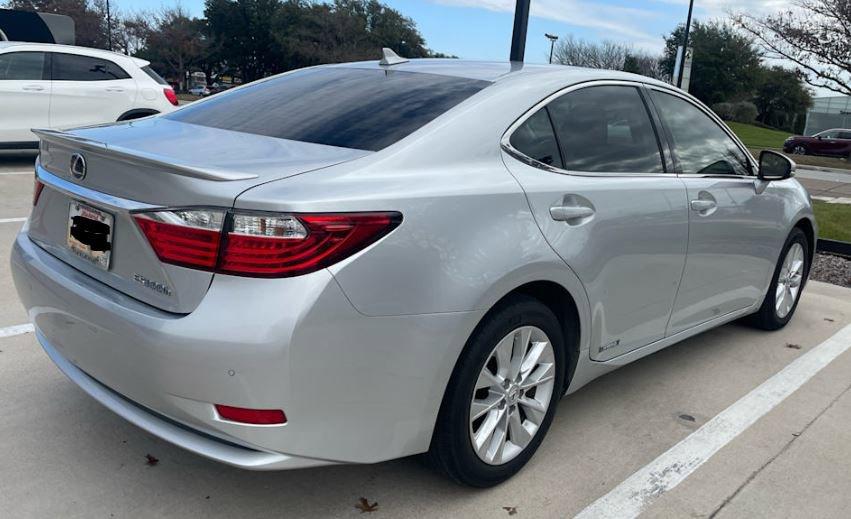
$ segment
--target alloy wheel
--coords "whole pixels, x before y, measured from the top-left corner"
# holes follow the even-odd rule
[[[794,147],[793,152],[794,154],[801,155],[806,155],[806,148],[802,145],[798,145]]]
[[[469,431],[473,449],[482,461],[491,465],[499,465],[507,463],[524,451],[540,428],[550,406],[554,387],[556,363],[552,344],[546,334],[539,328],[532,326],[523,326],[512,331],[499,341],[488,357],[479,375],[472,395],[469,418]]]
[[[793,243],[787,252],[778,276],[775,297],[775,310],[778,317],[782,319],[788,315],[795,303],[799,294],[804,274],[804,253],[803,248],[800,243]]]

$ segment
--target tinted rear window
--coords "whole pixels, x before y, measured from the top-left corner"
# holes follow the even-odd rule
[[[103,59],[87,56],[53,53],[52,77],[53,81],[100,81],[126,79],[130,77],[123,69],[113,62]]]
[[[377,151],[390,145],[410,134],[490,84],[486,81],[446,76],[388,70],[359,69],[338,67],[303,70],[245,87],[173,113],[167,118],[188,123],[280,138],[357,149]]]
[[[145,66],[141,68],[149,77],[159,84],[166,86],[170,86],[168,82],[164,79],[155,71],[149,66]]]

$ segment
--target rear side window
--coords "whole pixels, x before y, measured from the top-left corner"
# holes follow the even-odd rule
[[[123,69],[113,62],[103,59],[86,56],[53,53],[52,79],[62,81],[97,81],[126,79],[130,77]]]
[[[653,90],[652,97],[660,114],[672,135],[674,150],[682,173],[689,174],[718,175],[748,175],[750,170],[748,159],[732,138],[714,121],[695,105],[676,96]]]
[[[156,82],[161,85],[170,86],[168,82],[164,79],[155,71],[149,66],[145,66],[141,68],[145,73],[147,75]]]
[[[41,52],[13,52],[0,55],[0,80],[44,80],[45,54]]]
[[[837,138],[842,139],[851,140],[851,131],[845,131],[839,133],[839,137]]]
[[[534,114],[515,130],[510,139],[511,146],[528,157],[544,164],[559,168],[563,167],[557,141],[545,107]]]
[[[664,172],[658,140],[645,104],[636,88],[627,86],[599,86],[577,90],[566,94],[551,102],[548,108],[560,143],[565,169],[573,171],[588,172],[640,173],[660,173]]]
[[[182,122],[286,139],[357,149],[377,151],[397,142],[487,86],[490,82],[455,77],[400,71],[333,67],[303,70],[250,85],[175,112],[166,117]]]

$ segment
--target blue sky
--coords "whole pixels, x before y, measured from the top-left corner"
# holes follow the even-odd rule
[[[532,0],[532,14],[529,25],[526,52],[526,62],[544,62],[548,59],[549,42],[543,35],[547,32],[559,35],[572,34],[578,37],[594,41],[606,39],[626,43],[643,50],[658,52],[663,48],[662,36],[670,32],[677,24],[685,21],[689,0]],[[415,21],[431,49],[469,59],[483,59],[504,60],[508,57],[515,0],[383,0],[389,5]],[[783,0],[695,0],[695,18],[703,20],[723,17],[730,8],[751,13],[776,12],[789,4]],[[158,10],[163,6],[174,6],[177,0],[111,0],[122,11]],[[203,12],[203,0],[180,0],[180,4],[193,15],[200,16]]]

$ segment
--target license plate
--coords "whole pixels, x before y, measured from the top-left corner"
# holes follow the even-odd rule
[[[87,261],[104,270],[109,268],[112,243],[114,217],[110,214],[78,201],[72,201],[70,205],[68,225],[67,245],[71,252],[82,259]]]

